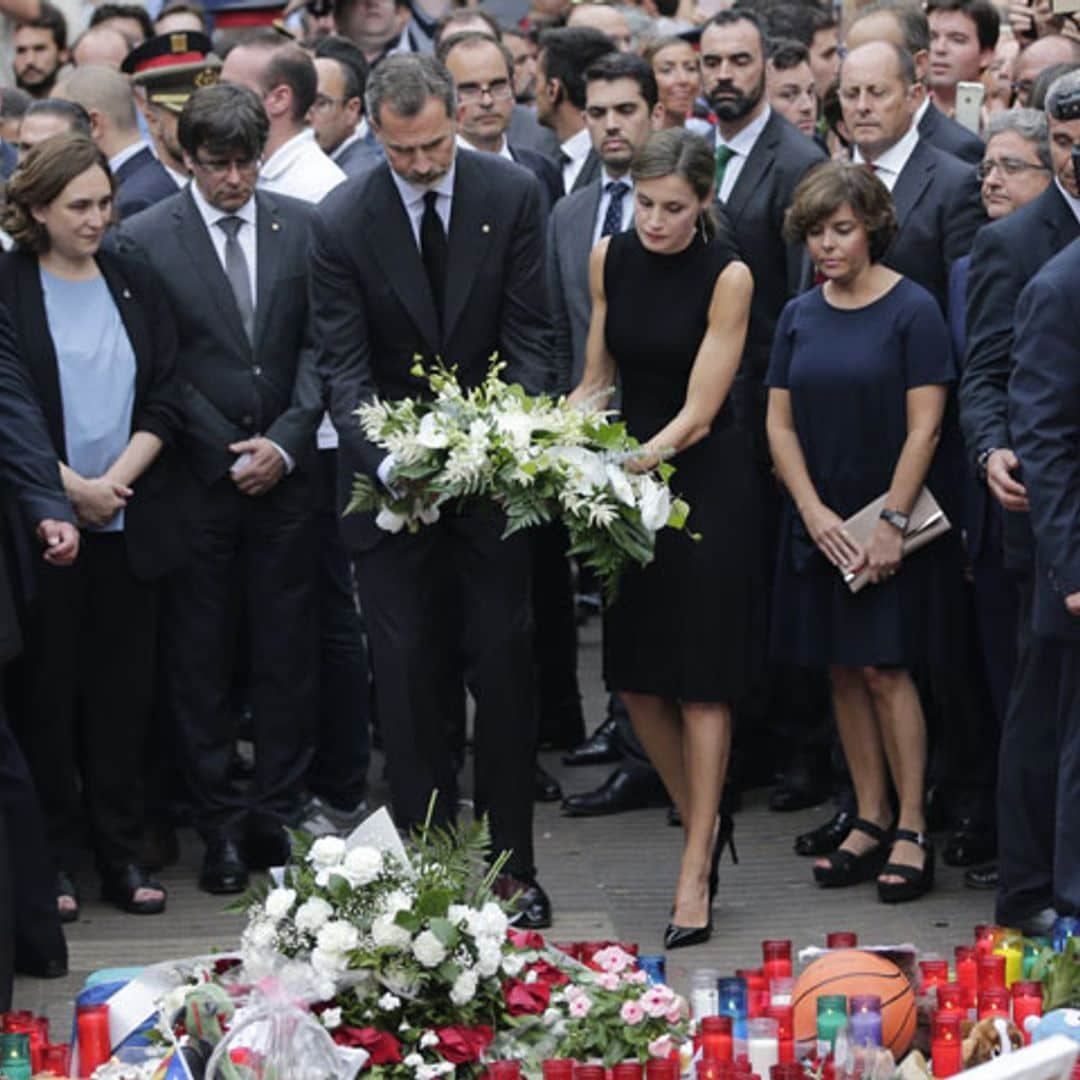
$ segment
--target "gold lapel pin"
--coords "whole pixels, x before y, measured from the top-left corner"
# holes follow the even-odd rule
[[[271,230],[275,232],[280,231],[280,224],[275,221],[271,223]]]
[[[124,299],[131,299],[132,294],[129,289],[125,287],[122,291],[122,295]]]
[[[482,232],[486,234],[491,233],[491,228],[489,224],[485,223],[482,226]]]

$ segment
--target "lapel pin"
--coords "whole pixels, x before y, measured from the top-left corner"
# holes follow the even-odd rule
[[[485,222],[482,226],[482,232],[486,234],[491,233],[491,226]]]
[[[276,221],[271,222],[271,231],[276,232],[280,230],[280,224]]]
[[[122,295],[124,299],[131,299],[132,295],[129,289],[126,286],[122,291]]]

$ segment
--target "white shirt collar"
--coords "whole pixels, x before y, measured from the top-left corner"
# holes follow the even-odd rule
[[[338,163],[341,156],[355,143],[361,141],[362,137],[357,129],[350,135],[345,138],[342,142],[329,156],[332,161]]]
[[[892,181],[897,178],[905,167],[919,140],[919,134],[917,124],[913,120],[905,134],[891,147],[874,160],[875,171],[887,173]],[[863,164],[868,163],[856,145],[853,154],[853,162]]]
[[[246,223],[255,226],[256,222],[256,210],[255,197],[250,198],[242,207],[230,213],[221,210],[213,206],[206,200],[197,183],[193,182],[189,185],[192,196],[208,230],[211,230],[218,221],[224,218],[234,216],[239,218]]]
[[[459,148],[467,151],[480,152],[485,152],[479,150],[474,146],[462,135],[459,132],[455,137],[456,144]],[[500,149],[496,151],[497,155],[510,161],[515,161],[509,149],[508,142],[504,134]]]
[[[1055,183],[1061,195],[1076,217],[1078,222],[1080,222],[1080,198],[1075,197],[1065,189],[1060,180],[1055,176]]]
[[[307,148],[306,144],[315,142],[314,129],[306,128],[285,142],[267,159],[263,161],[260,170],[260,176],[263,180],[272,181],[282,175]]]
[[[718,145],[724,145],[738,154],[744,157],[748,156],[771,117],[771,108],[767,103],[759,116],[752,121],[729,140],[725,139],[717,126],[716,133]]]
[[[601,190],[606,194],[608,183],[621,181],[627,184],[630,191],[633,191],[633,183],[629,172],[618,178],[612,177],[604,167],[601,167]]]
[[[583,128],[560,145],[560,151],[575,162],[584,161],[592,148],[592,140],[587,128]]]
[[[392,179],[406,208],[411,209],[421,202],[429,190],[435,192],[448,198],[452,198],[456,166],[456,159],[446,174],[433,185],[427,188],[412,184],[402,178],[391,168],[390,173]]]
[[[115,174],[124,164],[143,150],[149,145],[143,139],[139,139],[110,158],[108,163],[111,172]]]
[[[916,112],[913,119],[912,125],[917,131],[927,111],[932,105],[929,93],[927,93],[922,103]]]

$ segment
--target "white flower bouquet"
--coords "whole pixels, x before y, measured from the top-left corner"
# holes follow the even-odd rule
[[[595,570],[610,600],[614,597],[621,572],[631,563],[646,567],[654,557],[656,532],[665,527],[684,529],[690,508],[683,500],[673,497],[668,484],[675,468],[665,461],[644,473],[627,467],[639,455],[640,445],[609,412],[589,407],[574,407],[545,395],[530,397],[521,387],[498,378],[503,366],[494,357],[486,380],[474,389],[462,389],[453,370],[439,366],[427,372],[418,364],[413,373],[426,379],[432,392],[431,399],[374,400],[359,407],[356,412],[367,439],[393,456],[391,488],[385,488],[365,475],[357,475],[348,512],[375,512],[377,525],[386,531],[415,530],[437,521],[445,504],[481,498],[496,503],[506,515],[505,535],[558,520],[569,530],[571,553]]]

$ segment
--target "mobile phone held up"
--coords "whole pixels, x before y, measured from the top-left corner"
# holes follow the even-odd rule
[[[961,81],[957,83],[956,93],[955,120],[970,131],[978,135],[981,127],[981,110],[985,93],[985,87],[981,82],[969,81]]]

